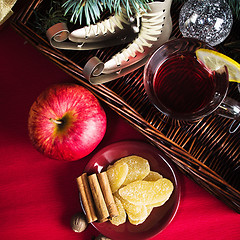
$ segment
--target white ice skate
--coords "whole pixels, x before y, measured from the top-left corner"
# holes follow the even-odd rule
[[[153,2],[149,3],[150,10],[141,14],[141,18],[140,30],[138,36],[125,48],[120,52],[113,56],[110,60],[103,64],[99,59],[95,57],[89,60],[89,61],[84,68],[83,73],[85,76],[91,83],[96,84],[107,82],[125,75],[140,67],[144,65],[151,54],[160,46],[168,40],[171,34],[172,30],[172,20],[170,15],[170,11],[172,0],[166,0],[163,2]]]
[[[100,22],[72,31],[70,34],[65,23],[59,23],[49,28],[47,32],[47,36],[50,41],[51,45],[56,48],[72,50],[84,50],[97,49],[114,46],[130,42],[135,39],[139,31],[139,18],[134,15],[132,16],[128,16],[125,9],[122,9],[122,11],[119,15],[116,14]]]

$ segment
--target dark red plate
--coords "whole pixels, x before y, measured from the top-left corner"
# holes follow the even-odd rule
[[[106,169],[108,165],[123,157],[131,155],[138,155],[148,160],[150,165],[150,169],[158,172],[173,182],[174,186],[174,190],[170,198],[163,206],[154,208],[150,215],[143,224],[133,225],[128,221],[122,225],[116,226],[108,222],[101,223],[95,222],[91,224],[101,233],[105,236],[115,240],[135,240],[133,239],[141,240],[149,238],[161,232],[173,219],[177,211],[180,200],[180,182],[178,178],[176,170],[172,164],[170,159],[163,154],[160,150],[149,144],[136,141],[124,141],[109,145],[98,152],[88,163],[84,171],[89,174],[102,172]]]

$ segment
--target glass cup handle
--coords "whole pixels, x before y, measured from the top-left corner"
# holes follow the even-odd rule
[[[240,103],[232,98],[226,97],[223,101],[218,108],[216,112],[218,115],[226,117],[231,119],[240,120]]]
[[[234,119],[234,120],[230,127],[229,132],[232,133],[236,132],[240,126],[240,123],[236,126],[236,123],[235,125],[236,120],[240,120],[240,103],[232,98],[226,97],[220,105],[216,111],[216,112],[218,115],[232,119]],[[236,127],[233,130],[233,128],[234,124]]]

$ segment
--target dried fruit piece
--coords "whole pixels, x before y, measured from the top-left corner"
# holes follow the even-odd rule
[[[109,181],[111,188],[111,189],[113,193],[117,191],[123,183],[125,180],[128,173],[128,166],[127,164],[123,162],[124,163],[116,163],[106,171],[108,176]]]
[[[115,196],[114,195],[114,199],[118,210],[119,215],[118,213],[118,216],[114,217],[111,219],[110,220],[111,223],[117,226],[126,222],[126,213],[120,200]]]
[[[107,170],[111,168],[113,165],[108,165]]]
[[[120,214],[118,217],[111,219],[112,224],[117,225],[117,226],[125,222],[127,216],[131,224],[137,225],[143,223],[147,218],[150,214],[153,208],[163,205],[167,201],[171,195],[173,191],[173,185],[171,181],[165,178],[159,173],[154,171],[150,171],[150,167],[148,161],[141,157],[134,155],[122,158],[113,164],[108,166],[107,171],[108,176],[110,184],[117,206],[119,209]]]
[[[117,164],[121,164],[126,163],[128,166],[128,174],[124,182],[123,181],[123,185],[126,185],[132,182],[137,180],[141,180],[146,177],[149,173],[150,172],[150,168],[149,164],[147,160],[143,158],[138,156],[133,155],[131,156],[130,156],[122,158],[115,163],[114,165]]]
[[[159,202],[152,204],[146,206],[149,207],[159,207],[163,205],[164,203],[165,205],[165,202],[169,199],[170,195],[166,198],[166,199],[160,202]]]
[[[129,220],[130,219],[134,221],[144,221],[148,215],[147,211],[147,207],[143,205],[137,205],[139,206],[132,204],[131,206],[130,203],[127,204],[129,204],[126,210]]]
[[[163,178],[163,176],[157,172],[153,171],[150,171],[148,175],[142,180],[147,181],[156,181],[162,178]]]
[[[146,218],[139,220],[135,220],[130,218],[132,217],[128,216],[128,219],[130,223],[134,225],[138,225],[142,223],[146,220]]]
[[[122,187],[119,191],[119,195],[126,200],[136,205],[149,205],[161,202],[168,198],[169,198],[172,193],[173,189],[173,185],[171,181],[165,178],[163,178],[156,181],[136,181],[131,183],[126,186]]]
[[[140,220],[135,220],[130,218],[132,217],[128,217],[130,223],[134,225],[138,225],[144,222],[150,214],[153,208],[154,207],[146,206],[147,211],[147,215],[144,219]]]
[[[148,217],[147,207],[143,205],[137,205],[133,204],[122,198],[119,194],[119,192],[116,192],[115,194],[121,202],[129,218],[135,221],[140,221],[146,219],[147,215]]]
[[[156,181],[162,178],[163,178],[163,176],[157,172],[151,171],[150,172],[143,180],[146,181]],[[146,206],[152,208],[154,207],[158,207],[161,206],[168,200],[170,196],[163,201]]]

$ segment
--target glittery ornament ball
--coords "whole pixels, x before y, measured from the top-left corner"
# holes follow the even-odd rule
[[[228,4],[223,0],[190,0],[185,3],[181,9],[179,17],[179,27],[183,37],[190,37],[198,39],[203,41],[213,46],[217,45],[224,41],[230,33],[232,26],[233,22],[233,18],[231,10]]]

